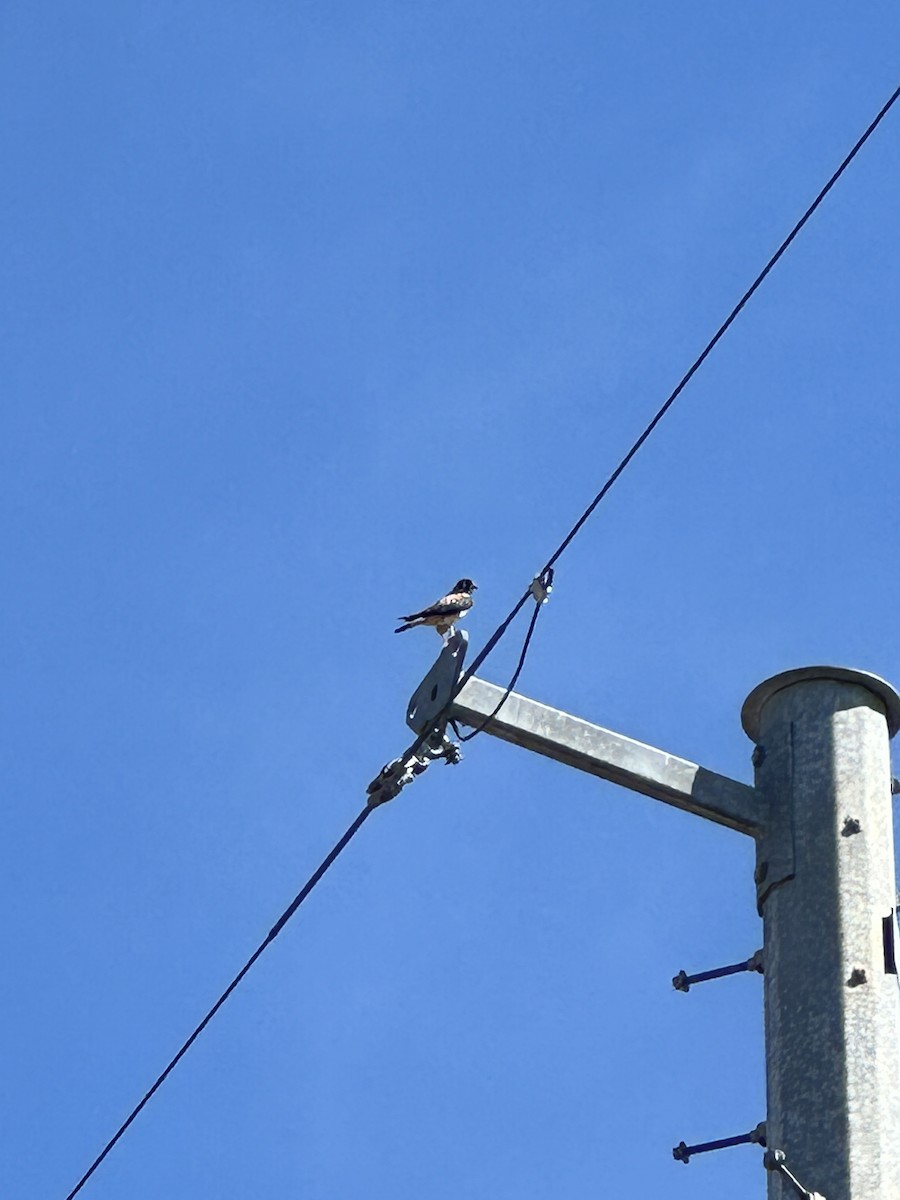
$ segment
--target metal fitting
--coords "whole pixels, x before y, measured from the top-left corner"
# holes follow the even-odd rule
[[[741,972],[750,971],[764,974],[763,961],[763,950],[759,949],[749,959],[743,962],[691,975],[682,970],[672,980],[673,988],[678,991],[688,992],[693,984],[723,977]]]
[[[460,746],[436,730],[429,738],[409,749],[403,756],[388,763],[367,787],[368,807],[376,807],[396,797],[404,787],[426,771],[432,762],[442,758],[448,765],[457,765],[461,760]]]
[[[547,567],[540,574],[535,576],[530,587],[531,593],[538,605],[546,603],[552,590],[554,574],[553,567]]]
[[[675,1160],[687,1164],[691,1156],[716,1150],[744,1144],[753,1144],[766,1145],[766,1127],[764,1122],[760,1122],[755,1129],[746,1134],[690,1146],[686,1145],[683,1141],[673,1148],[672,1153]]]
[[[826,1200],[825,1195],[805,1189],[787,1167],[784,1152],[779,1149],[773,1148],[766,1151],[763,1160],[763,1164],[766,1170],[780,1174],[788,1180],[802,1200]]]

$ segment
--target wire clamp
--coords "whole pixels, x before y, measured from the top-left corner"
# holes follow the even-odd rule
[[[553,585],[554,571],[552,567],[547,567],[537,575],[534,578],[530,586],[531,593],[538,605],[546,603],[552,590]]]
[[[442,759],[449,765],[457,765],[462,759],[459,745],[451,740],[441,730],[435,730],[419,744],[415,744],[400,757],[387,764],[367,787],[367,807],[374,808],[396,797],[402,789],[425,771],[432,762]]]
[[[826,1200],[825,1196],[820,1193],[805,1189],[786,1166],[784,1152],[774,1148],[766,1151],[763,1161],[766,1170],[778,1173],[785,1177],[793,1187],[798,1196],[805,1200]]]
[[[672,980],[673,988],[678,991],[687,993],[693,984],[723,977],[742,972],[756,972],[760,974],[764,974],[763,951],[758,949],[747,961],[689,975],[682,969]]]
[[[755,1129],[746,1134],[690,1146],[686,1145],[683,1141],[672,1150],[673,1158],[677,1161],[687,1164],[693,1155],[744,1144],[757,1144],[766,1147],[766,1124],[762,1122],[757,1125]]]

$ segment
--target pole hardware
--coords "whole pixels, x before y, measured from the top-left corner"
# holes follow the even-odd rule
[[[780,1174],[790,1182],[797,1194],[804,1200],[826,1200],[825,1196],[820,1193],[805,1189],[786,1166],[784,1152],[774,1148],[766,1151],[763,1161],[766,1170]]]
[[[554,571],[552,567],[547,567],[540,574],[535,576],[530,587],[531,593],[538,605],[546,603],[552,590],[553,585]]]
[[[732,1137],[689,1146],[682,1142],[672,1150],[673,1158],[677,1161],[687,1164],[692,1156],[698,1154],[745,1144],[756,1144],[766,1147],[766,1127],[765,1122],[760,1122],[754,1129],[748,1133]]]
[[[436,723],[451,701],[460,676],[468,645],[468,633],[453,627],[445,636],[442,649],[437,659],[415,691],[409,702],[407,710],[407,725],[417,734],[421,735],[436,727]]]
[[[693,984],[744,972],[764,973],[763,956],[763,950],[759,949],[747,960],[743,962],[689,975],[683,969],[672,980],[673,988],[678,991],[687,993]]]
[[[441,731],[437,731],[415,749],[411,748],[403,755],[387,764],[367,787],[368,807],[376,807],[396,797],[403,788],[424,772],[432,762],[442,758],[448,765],[456,765],[462,760],[458,744],[450,740]]]
[[[882,919],[882,935],[884,958],[884,974],[892,974],[896,976],[898,973],[895,941],[896,923],[896,908],[890,914]]]
[[[369,808],[376,807],[396,797],[403,788],[424,772],[432,762],[442,758],[449,766],[461,762],[460,746],[446,736],[447,718],[443,711],[448,708],[460,676],[468,644],[468,636],[464,631],[451,628],[444,637],[440,654],[410,699],[407,710],[407,724],[418,736],[415,743],[399,757],[386,764],[367,788]]]

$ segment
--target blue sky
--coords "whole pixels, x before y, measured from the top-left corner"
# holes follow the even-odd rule
[[[4,1130],[0,1191],[23,1199],[63,1197],[363,804],[367,781],[406,744],[405,703],[440,648],[429,631],[393,637],[394,619],[469,574],[481,585],[468,626],[475,647],[491,632],[898,81],[899,14],[891,4],[525,3],[106,3],[76,6],[9,0],[0,14],[3,266],[2,653]],[[745,1131],[765,1117],[761,982],[749,975],[675,995],[672,975],[745,958],[760,944],[749,840],[481,736],[456,768],[437,767],[375,815],[82,1193],[97,1200],[262,1196],[529,1199],[627,1193],[707,1200],[764,1193],[759,1151],[743,1148],[675,1165],[671,1146]],[[891,115],[564,557],[519,687],[522,692],[749,782],[751,748],[738,723],[745,694],[772,672],[820,661],[863,667],[900,683],[894,487],[898,460],[898,114]],[[502,684],[518,656],[518,625],[481,671]]]

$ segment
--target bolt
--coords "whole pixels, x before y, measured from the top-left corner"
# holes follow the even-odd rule
[[[674,989],[679,991],[686,992],[690,991],[690,984],[686,971],[682,970],[672,979],[672,984]]]
[[[766,1150],[763,1161],[766,1170],[771,1171],[779,1170],[780,1166],[785,1162],[785,1155],[783,1151],[778,1149]]]
[[[747,1144],[759,1144],[765,1146],[765,1122],[758,1125],[753,1131],[737,1136],[689,1146],[682,1142],[672,1150],[673,1158],[687,1164],[692,1155]]]

